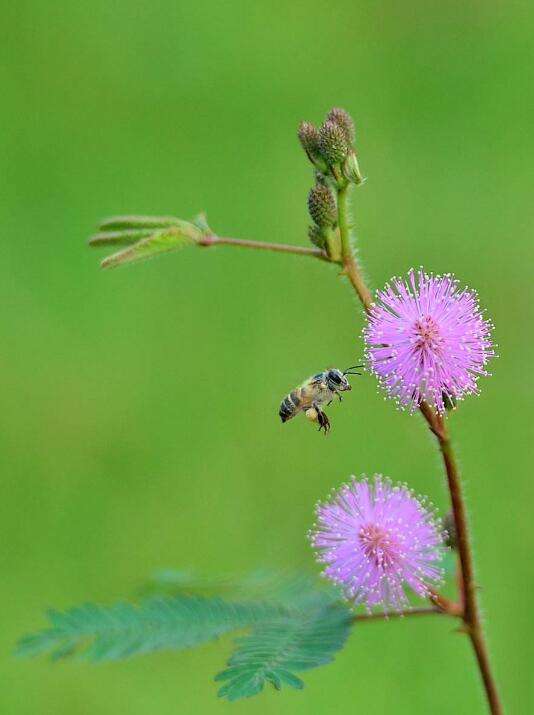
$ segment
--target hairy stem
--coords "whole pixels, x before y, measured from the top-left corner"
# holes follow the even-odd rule
[[[421,411],[437,439],[444,463],[455,523],[461,575],[461,594],[463,610],[462,616],[466,630],[474,649],[487,696],[490,712],[494,715],[502,715],[503,711],[496,684],[490,666],[489,655],[485,641],[477,595],[477,589],[474,577],[473,560],[469,534],[469,529],[460,476],[450,438],[446,422],[440,415],[436,415],[427,404],[422,403]]]
[[[264,242],[226,237],[222,237],[210,234],[204,237],[198,242],[200,246],[207,247],[218,245],[227,245],[237,247],[276,252],[288,253],[296,255],[309,256],[328,262],[332,262],[326,252],[318,248],[306,247],[294,245]]]
[[[343,269],[350,281],[366,311],[370,310],[372,303],[372,295],[363,278],[351,244],[350,235],[350,226],[348,200],[348,192],[351,186],[348,184],[338,190],[338,222],[341,240],[342,260]]]
[[[451,603],[436,593],[431,593],[431,601],[438,606],[436,610],[461,617],[474,649],[485,690],[490,711],[494,715],[502,715],[503,711],[494,678],[491,671],[489,656],[484,636],[477,596],[469,534],[469,529],[459,473],[447,426],[443,418],[435,413],[427,403],[423,402],[420,409],[430,429],[437,438],[445,468],[457,535],[460,564],[460,604]],[[365,310],[369,313],[372,303],[372,295],[364,280],[350,241],[350,229],[348,213],[348,184],[338,189],[338,217],[342,248],[342,261],[344,269]]]

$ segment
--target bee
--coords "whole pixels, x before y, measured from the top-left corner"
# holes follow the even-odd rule
[[[309,378],[300,386],[291,391],[282,401],[279,410],[279,415],[283,423],[296,416],[299,412],[304,411],[309,420],[319,422],[319,431],[324,430],[325,437],[330,428],[330,422],[322,407],[331,403],[336,394],[342,402],[342,392],[352,390],[351,386],[346,376],[355,374],[362,375],[355,369],[364,367],[361,365],[355,365],[343,371],[336,368],[328,369]]]

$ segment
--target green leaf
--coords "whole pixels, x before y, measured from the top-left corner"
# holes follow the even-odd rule
[[[138,261],[153,257],[160,254],[181,249],[187,246],[196,244],[203,236],[201,230],[189,222],[180,222],[180,224],[155,231],[147,237],[143,238],[127,248],[108,257],[102,261],[102,267],[107,268]]]
[[[212,640],[225,633],[264,622],[276,620],[283,623],[288,617],[287,611],[281,607],[260,602],[226,602],[219,598],[182,597],[171,598],[152,598],[138,605],[121,603],[108,607],[103,607],[89,604],[61,612],[52,610],[48,614],[50,627],[39,632],[25,637],[19,641],[16,651],[19,656],[33,656],[49,653],[53,659],[64,658],[79,653],[92,660],[115,660],[150,652],[171,649],[183,649]]]
[[[99,228],[100,232],[115,231],[121,231],[127,229],[147,229],[151,231],[176,225],[178,226],[183,222],[175,217],[159,217],[135,215],[124,215],[111,217],[104,220],[100,223]]]
[[[258,624],[250,635],[237,640],[237,649],[228,662],[228,668],[217,675],[216,680],[226,682],[219,691],[218,696],[233,701],[260,693],[266,683],[270,683],[278,690],[283,684],[300,689],[304,683],[293,673],[323,665],[332,661],[335,653],[343,647],[351,627],[352,615],[348,607],[333,603],[329,594],[320,594],[315,595],[315,605],[308,604],[308,608],[294,611],[290,620],[286,622],[270,622]]]
[[[263,690],[266,683],[279,690],[285,686],[301,690],[304,684],[296,673],[328,663],[342,647],[348,635],[353,618],[348,607],[339,603],[337,591],[325,588],[306,574],[295,573],[278,575],[264,569],[242,579],[201,579],[200,586],[222,585],[230,590],[260,591],[263,599],[268,592],[272,600],[223,600],[218,597],[183,595],[148,598],[137,604],[120,603],[107,607],[90,604],[64,611],[52,611],[48,613],[49,626],[41,631],[22,638],[15,650],[20,657],[47,654],[54,660],[67,658],[76,654],[94,661],[117,660],[135,655],[170,649],[182,649],[205,643],[231,631],[247,629],[250,634],[236,641],[237,647],[226,668],[215,678],[223,683],[218,695],[232,701],[257,694]],[[198,579],[185,572],[165,572],[158,577],[169,586],[188,589],[199,584]]]
[[[147,238],[154,233],[154,229],[125,229],[123,230],[111,231],[95,234],[89,238],[89,245],[94,247],[112,245],[130,245],[144,238]]]

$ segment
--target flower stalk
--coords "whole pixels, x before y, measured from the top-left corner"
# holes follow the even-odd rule
[[[226,245],[230,246],[275,252],[287,253],[302,256],[310,256],[326,262],[332,262],[327,253],[322,249],[303,246],[265,242],[227,237],[222,237],[212,234],[208,234],[198,240],[198,245],[205,247],[209,247],[217,245]]]
[[[465,631],[471,640],[483,682],[490,712],[494,715],[503,715],[503,709],[491,667],[483,630],[478,602],[476,583],[474,577],[472,552],[470,543],[469,528],[459,472],[446,422],[443,416],[435,412],[426,402],[421,401],[420,410],[430,429],[437,439],[445,469],[457,536],[460,565],[460,577],[461,585],[460,604],[455,604],[452,610],[437,609],[462,618]],[[350,241],[347,191],[350,186],[346,185],[338,189],[339,224],[342,247],[342,257],[344,272],[348,277],[366,312],[370,310],[372,303],[372,295],[364,280]],[[433,594],[430,600],[437,604],[437,594]]]
[[[441,415],[435,414],[427,404],[423,402],[420,409],[431,430],[437,438],[445,468],[453,512],[460,564],[460,574],[462,609],[462,619],[464,623],[464,629],[470,639],[474,649],[492,715],[502,715],[503,710],[496,684],[492,673],[482,625],[477,595],[477,588],[474,576],[472,552],[469,534],[469,528],[459,472],[446,421]]]
[[[343,273],[348,277],[362,304],[365,310],[369,311],[373,302],[372,295],[363,278],[351,244],[348,199],[349,183],[347,183],[338,189],[337,197],[338,205],[338,222],[341,240]]]

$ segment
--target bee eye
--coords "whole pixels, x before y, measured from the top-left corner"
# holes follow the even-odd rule
[[[341,378],[337,373],[331,372],[330,374],[330,378],[333,382],[337,384],[341,384]]]

